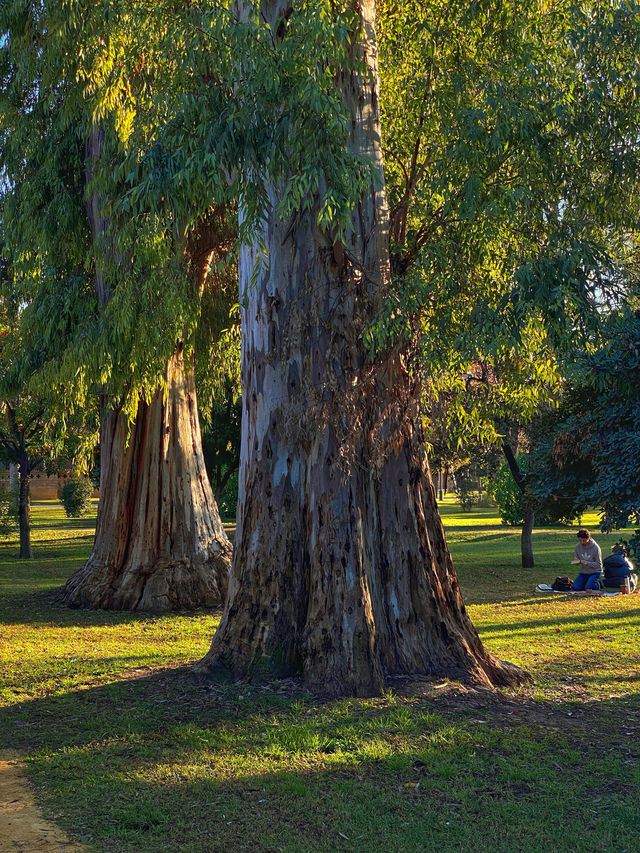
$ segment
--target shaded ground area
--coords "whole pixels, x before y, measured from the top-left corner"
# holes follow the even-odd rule
[[[20,703],[4,713],[3,728],[19,748],[30,752],[32,779],[49,784],[48,804],[76,836],[88,830],[95,849],[117,853],[139,851],[266,851],[373,850],[380,832],[393,852],[420,851],[439,841],[443,850],[467,850],[477,832],[477,850],[484,852],[495,820],[506,832],[503,842],[491,841],[493,851],[525,851],[521,824],[538,838],[526,848],[532,851],[634,851],[640,820],[633,804],[621,793],[637,789],[640,704],[637,694],[600,700],[586,697],[568,682],[553,701],[536,701],[524,693],[506,694],[446,680],[394,680],[385,698],[324,703],[310,696],[296,678],[242,685],[200,679],[189,666],[171,670],[136,669],[122,674],[112,683]],[[577,808],[581,820],[570,837],[566,823]],[[81,848],[32,846],[7,850],[75,850]]]

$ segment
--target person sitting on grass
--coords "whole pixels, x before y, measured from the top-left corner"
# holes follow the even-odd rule
[[[578,542],[576,546],[573,563],[580,566],[581,570],[573,582],[572,591],[599,589],[599,581],[602,574],[602,556],[600,547],[591,537],[589,530],[584,528],[577,531]]]
[[[637,586],[637,576],[634,571],[634,565],[629,558],[628,552],[623,545],[615,544],[612,548],[612,554],[603,560],[604,578],[603,582],[605,587],[619,588],[629,582],[629,588],[632,592]]]

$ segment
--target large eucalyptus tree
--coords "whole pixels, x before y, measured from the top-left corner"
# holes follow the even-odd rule
[[[257,241],[240,255],[240,283],[243,312],[243,432],[236,550],[225,613],[202,668],[228,667],[237,675],[268,668],[301,673],[311,687],[331,694],[376,692],[389,676],[424,674],[465,675],[487,684],[514,683],[523,673],[490,657],[480,642],[466,613],[444,537],[426,461],[420,410],[421,384],[412,346],[421,336],[434,365],[440,348],[447,364],[452,339],[465,344],[462,359],[484,348],[514,346],[533,315],[556,341],[593,316],[613,265],[602,243],[616,223],[605,185],[633,193],[629,177],[637,160],[637,113],[624,64],[638,38],[637,18],[621,3],[609,28],[607,9],[532,4],[381,2],[385,24],[386,88],[379,92],[374,2],[345,3],[343,22],[353,15],[345,42],[334,32],[333,50],[345,49],[338,62],[326,57],[323,72],[334,88],[324,94],[346,118],[345,151],[373,167],[368,181],[360,185],[341,224],[328,203],[330,180],[290,180],[298,161],[292,155],[289,174],[265,171],[270,205]],[[258,5],[271,50],[284,76],[290,40],[298,38],[309,5],[279,0]],[[387,212],[382,152],[392,175],[392,211]],[[593,122],[595,103],[617,130],[609,134]],[[592,51],[590,26],[599,28],[608,47]],[[336,6],[318,3],[316,17],[335,20]],[[387,114],[387,134],[381,142],[378,110],[381,98]],[[329,37],[319,29],[305,40],[317,50]],[[289,110],[274,111],[274,127],[291,119]],[[318,79],[306,53],[299,66]],[[294,135],[282,145],[288,152],[297,144]],[[581,169],[581,157],[589,162],[588,178]],[[315,146],[325,142],[319,127]],[[297,211],[286,204],[295,195]]]
[[[355,159],[371,167],[340,234],[322,224],[325,187],[320,183],[306,192],[306,209],[284,222],[280,216],[285,180],[268,183],[270,207],[257,241],[240,254],[240,297],[243,308],[243,422],[237,535],[230,589],[223,618],[202,668],[229,667],[237,676],[266,668],[301,673],[312,688],[330,695],[379,693],[388,676],[426,674],[471,677],[483,684],[509,684],[521,678],[518,669],[495,659],[483,647],[465,609],[445,539],[428,470],[420,420],[420,386],[401,347],[389,349],[371,358],[366,336],[390,289],[389,224],[382,166],[374,2],[347,3],[351,24],[340,66],[332,70],[339,101],[346,113],[346,147]],[[286,43],[302,4],[275,2],[261,4],[260,13],[270,31]]]

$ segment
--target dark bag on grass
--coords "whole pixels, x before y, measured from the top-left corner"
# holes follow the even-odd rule
[[[555,581],[552,583],[551,588],[556,591],[570,591],[573,583],[572,579],[566,576],[564,577],[556,577]]]

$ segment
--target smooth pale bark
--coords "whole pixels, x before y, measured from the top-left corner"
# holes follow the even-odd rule
[[[238,523],[229,593],[223,617],[201,669],[205,671],[224,667],[240,678],[266,669],[286,674],[301,673],[311,689],[330,695],[379,693],[390,675],[424,675],[469,678],[485,685],[514,683],[522,673],[486,653],[466,613],[445,539],[427,463],[419,412],[420,389],[399,352],[370,363],[362,340],[389,284],[388,215],[381,181],[360,200],[344,247],[314,226],[314,211],[291,226],[272,215],[263,232],[269,259],[263,263],[257,250],[243,252],[240,260],[243,348],[243,416]],[[353,116],[353,147],[372,157],[382,175],[376,81],[377,73],[373,2],[360,5],[364,34],[357,48],[372,74],[345,73],[341,89]],[[263,8],[274,33],[286,4],[271,3]],[[275,208],[279,188],[273,187],[272,200]]]
[[[141,401],[127,442],[127,423],[120,412],[112,410],[106,414],[101,427],[101,476],[99,509],[93,551],[84,566],[66,584],[62,597],[69,605],[161,612],[222,604],[225,593],[232,549],[223,529],[204,465],[192,369],[184,371],[181,353],[177,352],[168,365],[166,396],[159,389],[149,404]]]

